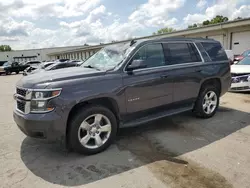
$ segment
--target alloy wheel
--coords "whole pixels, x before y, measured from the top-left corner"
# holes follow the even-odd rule
[[[80,143],[85,147],[91,149],[95,149],[100,147],[109,139],[111,132],[112,127],[111,124],[110,120],[104,115],[100,114],[94,114],[89,116],[81,123],[81,124],[78,130],[78,138]]]
[[[218,99],[216,93],[213,91],[209,91],[209,93],[208,91],[204,97],[203,102],[203,109],[206,114],[210,114],[213,113],[217,106]]]

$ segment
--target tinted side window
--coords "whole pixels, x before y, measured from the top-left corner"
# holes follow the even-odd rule
[[[176,64],[188,63],[195,62],[200,62],[201,60],[201,58],[195,46],[191,43],[167,43],[165,44],[164,45],[165,54],[166,56],[166,60],[167,64],[173,65]]]
[[[145,60],[145,62],[147,66],[147,68],[162,66],[166,65],[165,64],[165,61],[164,56],[163,49],[161,44],[149,44],[139,49],[139,50],[134,56],[131,62],[134,60]]]
[[[203,46],[202,47],[201,43],[196,43],[196,45],[198,48],[205,62],[207,62],[211,61],[211,60],[208,54],[205,50]]]
[[[225,52],[220,43],[216,42],[203,42],[201,43],[204,48],[210,57],[212,61],[219,61],[228,60],[228,58]]]
[[[191,57],[193,62],[201,62],[202,60],[199,53],[197,49],[193,43],[188,43],[189,49],[190,49]]]

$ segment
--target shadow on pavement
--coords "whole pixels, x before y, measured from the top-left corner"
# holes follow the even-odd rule
[[[191,113],[187,113],[163,119],[147,124],[131,128],[125,128],[120,130],[116,143],[112,145],[109,149],[99,154],[92,156],[85,156],[74,153],[63,152],[57,145],[46,144],[45,142],[34,140],[27,137],[23,142],[21,146],[21,158],[29,170],[37,176],[51,183],[67,186],[74,186],[83,185],[130,170],[159,161],[163,160],[168,162],[166,177],[169,174],[175,178],[179,178],[179,171],[182,166],[187,166],[188,162],[178,158],[178,156],[201,148],[227,136],[245,127],[250,124],[250,118],[249,113],[239,111],[232,109],[221,107],[215,117],[210,119],[198,119],[193,117]],[[195,168],[191,168],[190,173],[198,177],[197,182],[203,181],[205,177],[210,177],[206,174],[202,174],[198,169],[197,173],[193,172]],[[221,185],[224,179],[216,179]],[[214,182],[218,175],[211,176]],[[210,183],[206,187],[211,186],[211,181],[205,181]],[[161,170],[160,174],[165,174]],[[226,183],[225,187],[230,186]],[[186,178],[186,175],[181,178]]]

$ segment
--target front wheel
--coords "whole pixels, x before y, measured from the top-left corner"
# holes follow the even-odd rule
[[[216,112],[218,108],[219,104],[219,91],[217,87],[208,85],[201,88],[201,91],[198,97],[193,111],[195,112],[196,116],[203,118],[209,118],[213,116]]]
[[[16,71],[16,74],[19,74],[19,71]]]
[[[117,123],[116,118],[112,112],[108,109],[104,107],[100,106],[90,106],[81,109],[72,120],[69,125],[69,133],[68,137],[69,145],[73,150],[79,153],[90,155],[98,153],[106,149],[111,145],[114,140],[116,136],[117,130]]]

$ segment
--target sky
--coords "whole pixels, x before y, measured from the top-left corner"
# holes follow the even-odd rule
[[[44,48],[62,46],[84,45],[86,43],[91,45],[150,35],[159,29],[165,27],[172,27],[178,30],[185,29],[190,25],[194,23],[199,23],[207,19],[211,19],[217,15],[227,16],[231,20],[240,17],[245,18],[250,16],[250,0],[0,0],[0,44],[6,44],[11,46],[15,50],[23,49]]]

